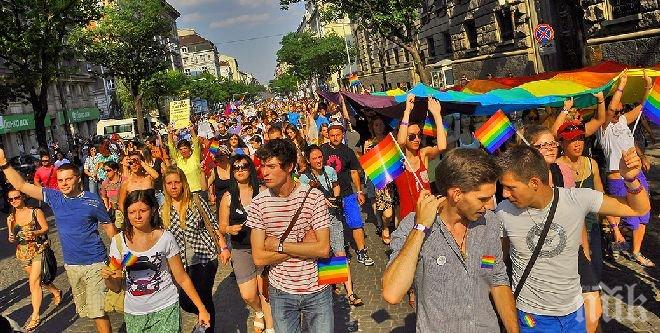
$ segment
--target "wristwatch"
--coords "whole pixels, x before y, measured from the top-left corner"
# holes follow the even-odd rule
[[[283,242],[281,242],[278,244],[277,251],[278,253],[282,254],[284,253]]]

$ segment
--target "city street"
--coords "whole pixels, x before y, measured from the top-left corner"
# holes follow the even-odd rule
[[[607,262],[605,266],[603,289],[605,325],[602,332],[657,332],[660,322],[657,315],[660,311],[660,285],[658,269],[644,270],[628,260],[621,259],[617,262]],[[390,305],[384,302],[380,295],[380,278],[386,263],[385,247],[374,233],[374,225],[368,224],[367,231],[370,254],[376,262],[374,266],[366,267],[354,261],[351,266],[356,293],[364,300],[365,306],[354,308],[348,306],[343,296],[335,298],[335,332],[414,332],[415,315],[405,299],[400,305]],[[14,257],[14,247],[6,242],[7,236],[6,226],[2,223],[0,238],[3,245],[0,250],[0,311],[21,324],[26,321],[31,312],[28,289],[23,271]],[[218,323],[215,332],[252,332],[253,314],[241,299],[234,279],[229,276],[231,266],[224,266],[217,273],[214,295]],[[86,333],[94,331],[92,321],[77,317],[61,261],[61,250],[51,218],[51,228],[50,237],[60,264],[56,285],[65,291],[64,301],[57,309],[51,304],[52,298],[49,294],[44,297],[43,323],[38,332],[50,333],[57,332]],[[649,229],[645,251],[651,260],[660,262],[659,248],[660,232],[656,211],[654,220]],[[184,333],[191,330],[195,320],[194,316],[183,314]],[[114,331],[123,332],[121,315],[111,314]]]

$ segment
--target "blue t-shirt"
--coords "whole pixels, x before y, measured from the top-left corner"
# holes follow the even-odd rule
[[[326,165],[324,166],[325,176],[323,173],[320,175],[315,175],[323,188],[329,192],[334,193],[332,188],[333,184],[337,182],[338,180],[337,174],[335,170],[331,167]],[[304,184],[309,184],[310,180],[307,174],[300,174],[299,181]],[[310,172],[314,172],[311,169]]]
[[[66,197],[58,190],[43,188],[44,202],[48,204],[54,212],[55,220],[62,248],[64,263],[72,265],[86,265],[106,261],[106,250],[98,230],[98,223],[110,223],[110,219],[101,200],[97,194],[85,191],[78,196],[70,198]]]
[[[329,126],[330,122],[329,120],[326,116],[322,115],[317,115],[317,117],[315,119],[316,125],[319,130],[322,125],[323,124],[328,124]]]
[[[289,112],[287,116],[288,122],[293,125],[297,127],[300,127],[300,113],[296,112]]]

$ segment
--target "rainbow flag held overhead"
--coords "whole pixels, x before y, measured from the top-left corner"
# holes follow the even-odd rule
[[[348,79],[349,81],[349,85],[351,86],[355,86],[360,84],[360,81],[356,73],[352,73],[349,77]]]
[[[651,121],[656,125],[660,125],[660,77],[656,77],[654,85],[648,97],[643,106],[643,114]]]
[[[394,138],[391,133],[379,143],[360,158],[359,161],[364,170],[367,175],[378,189],[383,189],[387,184],[391,182],[405,170],[404,157]]]
[[[495,151],[510,138],[515,134],[515,129],[510,121],[503,111],[499,110],[494,115],[489,118],[487,122],[483,125],[475,132],[475,136],[482,144],[488,152],[492,154]]]
[[[317,260],[318,268],[318,285],[336,284],[346,282],[348,279],[348,262],[346,256],[336,256],[338,257],[325,258]]]
[[[210,143],[208,150],[211,154],[217,154],[220,148],[220,144],[218,140],[212,140]]]
[[[436,137],[437,135],[436,130],[436,126],[434,120],[431,115],[427,115],[425,119],[424,125],[421,133],[427,136],[431,136]],[[446,132],[448,129],[447,124],[442,123],[445,130]]]

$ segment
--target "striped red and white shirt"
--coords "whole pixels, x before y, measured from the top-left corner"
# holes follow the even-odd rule
[[[302,203],[309,186],[305,184],[301,184],[287,197],[274,196],[270,190],[261,191],[252,201],[248,209],[248,215],[246,226],[256,229],[264,230],[267,236],[280,237],[285,232],[295,213]],[[269,282],[272,287],[291,294],[311,294],[321,290],[328,285],[318,285],[317,261],[313,259],[292,258],[270,267]],[[312,189],[304,204],[300,214],[285,242],[301,242],[306,232],[311,229],[316,230],[329,227],[329,215],[327,207],[324,203],[324,196],[318,189]]]

